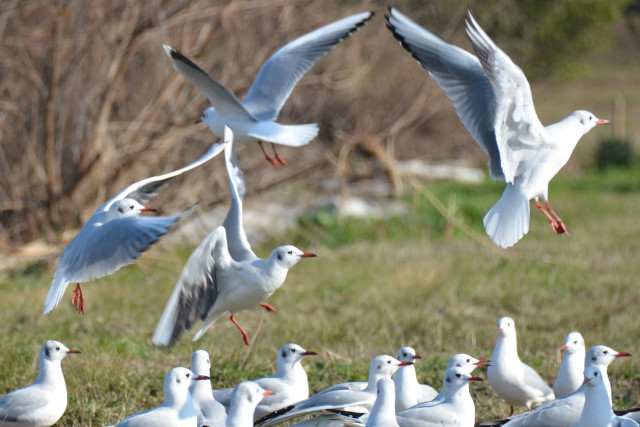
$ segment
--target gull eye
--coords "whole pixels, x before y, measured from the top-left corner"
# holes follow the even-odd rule
[[[391,364],[391,361],[389,360],[388,359],[387,364]]]
[[[470,363],[470,359],[467,359],[466,362],[469,363]]]
[[[603,354],[605,355],[609,353],[608,352],[607,350],[603,350]]]
[[[593,118],[593,116],[589,116],[589,120],[590,122]]]
[[[124,210],[120,207],[118,207],[118,212],[122,213],[123,211]]]
[[[189,378],[190,376],[190,375],[188,372],[186,375],[186,378]]]
[[[130,205],[129,207],[131,211],[132,210],[134,209],[134,205]]]
[[[296,351],[295,347],[294,349],[293,347],[291,350],[292,353],[295,353]]]
[[[59,351],[60,349],[59,345],[58,347],[57,345],[55,348],[56,351]]]
[[[403,357],[407,357],[407,353],[403,353]]]
[[[574,344],[577,344],[577,341],[574,341]]]
[[[292,249],[291,251],[290,249],[287,253],[290,255],[294,254],[293,253]]]
[[[459,373],[455,375],[457,377],[455,378],[460,378],[461,376]]]
[[[597,377],[598,376],[598,372],[594,372],[594,376]]]

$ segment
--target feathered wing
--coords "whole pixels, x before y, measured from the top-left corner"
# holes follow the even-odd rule
[[[231,91],[219,82],[214,79],[180,52],[173,48],[167,45],[163,45],[163,49],[172,61],[173,68],[185,77],[185,79],[202,91],[217,112],[226,117],[254,122],[258,120],[248,111]]]
[[[44,315],[58,305],[69,282],[83,282],[110,274],[124,266],[130,264],[162,236],[167,233],[170,227],[185,215],[195,208],[194,206],[179,215],[171,217],[150,217],[128,216],[116,218],[103,224],[89,224],[74,238],[60,258],[59,264],[45,302]]]
[[[257,258],[252,250],[243,227],[242,211],[243,207],[243,198],[246,191],[243,173],[239,166],[234,150],[231,136],[225,147],[225,160],[230,190],[231,203],[223,225],[226,231],[228,249],[231,256],[234,260],[239,262],[250,259]]]
[[[320,28],[297,39],[284,46],[271,56],[263,66],[243,101],[244,107],[254,116],[261,120],[266,120],[270,121],[276,119],[282,107],[300,78],[313,66],[315,62],[330,51],[338,43],[349,36],[367,22],[375,14],[371,12],[364,12],[340,20]]]
[[[462,122],[473,137],[489,156],[490,173],[492,178],[504,180],[500,160],[500,155],[494,130],[496,100],[492,84],[485,74],[478,59],[468,52],[449,43],[417,24],[401,13],[391,7],[388,18],[388,27],[394,36],[400,43],[434,79],[452,101]]]
[[[51,396],[41,388],[30,386],[30,387],[19,389],[9,393],[0,399],[0,426],[4,422],[8,423],[15,422],[15,423],[26,422],[37,410],[42,408],[42,402],[48,401]],[[60,413],[61,417],[64,411]]]
[[[469,13],[466,23],[466,31],[485,74],[491,82],[495,95],[495,107],[493,127],[496,134],[496,140],[500,153],[501,164],[505,179],[509,183],[513,183],[516,176],[523,172],[518,169],[522,159],[530,156],[532,150],[537,150],[544,139],[540,137],[545,131],[537,116],[533,102],[530,86],[522,70],[498,47],[492,41]]]
[[[183,173],[193,169],[207,162],[215,157],[224,150],[224,144],[214,143],[205,153],[192,163],[178,170],[157,176],[148,178],[133,184],[117,194],[100,207],[96,212],[104,211],[106,212],[112,204],[119,200],[126,198],[133,199],[144,205],[150,201],[156,195],[158,190],[166,184],[171,179]]]
[[[190,256],[157,324],[152,340],[153,344],[168,347],[179,337],[184,330],[189,330],[197,318],[204,319],[216,300],[218,292],[217,282],[215,273],[217,261],[214,255],[214,250],[224,232],[223,227],[217,227],[200,243]]]

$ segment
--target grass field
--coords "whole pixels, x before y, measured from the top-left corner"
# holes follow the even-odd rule
[[[320,257],[302,261],[291,271],[285,285],[268,301],[279,310],[270,314],[258,307],[237,316],[250,335],[252,346],[245,347],[238,332],[228,320],[221,320],[195,344],[185,335],[169,351],[150,346],[150,336],[191,248],[173,248],[159,243],[134,265],[85,286],[86,314],[83,318],[72,310],[69,290],[61,306],[47,316],[40,314],[54,267],[33,265],[21,271],[1,274],[0,322],[3,326],[0,357],[0,395],[32,382],[37,374],[36,354],[45,339],[56,339],[84,353],[63,360],[70,401],[61,425],[104,425],[161,403],[163,375],[172,367],[189,364],[191,352],[202,347],[211,353],[213,383],[222,388],[246,379],[273,373],[276,349],[291,341],[320,354],[305,361],[312,392],[343,380],[366,379],[369,360],[380,353],[394,354],[399,347],[410,344],[424,357],[417,366],[419,379],[439,388],[446,360],[458,351],[487,359],[492,353],[497,318],[507,315],[516,319],[520,356],[552,383],[560,361],[559,349],[567,332],[578,329],[585,337],[587,345],[606,344],[617,350],[637,353],[640,324],[638,317],[640,264],[637,259],[640,242],[640,173],[637,168],[555,178],[550,189],[552,204],[572,232],[571,236],[555,236],[543,216],[532,209],[531,232],[509,252],[493,246],[482,230],[481,218],[502,193],[502,184],[489,182],[476,185],[445,182],[409,190],[410,214],[381,221],[337,220],[325,211],[303,217],[298,228],[255,250],[265,258],[272,246],[289,243],[317,253]],[[639,404],[640,357],[636,356],[616,362],[609,368],[616,408]],[[508,415],[508,405],[499,401],[487,382],[471,385],[479,420]],[[449,222],[424,197],[437,197],[447,209]]]

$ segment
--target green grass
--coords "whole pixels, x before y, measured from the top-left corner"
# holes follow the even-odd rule
[[[195,344],[185,335],[169,351],[150,346],[150,336],[191,248],[172,248],[160,243],[134,265],[84,286],[87,301],[85,317],[76,315],[69,303],[72,291],[68,291],[60,307],[45,317],[40,313],[52,276],[53,267],[32,265],[19,272],[1,273],[0,321],[4,332],[0,341],[0,394],[32,382],[37,374],[36,353],[46,339],[56,339],[84,353],[62,361],[69,392],[69,403],[62,425],[104,425],[162,402],[162,378],[172,366],[188,366],[192,352],[202,347],[211,353],[213,384],[222,387],[275,371],[275,351],[286,342],[295,342],[320,354],[305,361],[313,392],[340,381],[366,379],[369,360],[379,354],[394,354],[399,347],[410,344],[424,357],[417,366],[420,379],[439,388],[446,360],[459,351],[487,359],[492,353],[497,318],[507,315],[516,319],[520,356],[550,381],[554,379],[561,355],[558,350],[567,332],[579,330],[589,346],[602,343],[621,351],[638,352],[640,291],[638,287],[640,236],[640,173],[637,168],[558,177],[550,184],[551,203],[572,232],[571,236],[555,236],[543,216],[533,207],[530,233],[508,252],[497,248],[483,235],[482,216],[501,195],[503,185],[491,182],[476,185],[442,182],[419,190],[436,196],[459,228],[453,226],[416,190],[406,198],[412,212],[383,221],[338,220],[325,211],[303,217],[298,228],[256,250],[264,257],[274,245],[290,243],[319,254],[319,258],[302,261],[291,270],[284,286],[268,301],[279,310],[271,314],[257,307],[236,316],[251,336],[252,346],[244,346],[237,329],[223,318]],[[639,404],[638,384],[639,356],[616,361],[610,369],[616,408]],[[486,382],[470,386],[476,400],[478,420],[508,415],[508,405],[499,400]]]

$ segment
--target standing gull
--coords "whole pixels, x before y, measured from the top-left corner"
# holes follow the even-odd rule
[[[98,208],[67,246],[60,257],[54,277],[44,305],[44,314],[48,313],[58,305],[69,283],[78,282],[72,301],[79,313],[84,314],[84,297],[80,283],[108,275],[131,263],[168,231],[170,227],[193,208],[189,209],[179,215],[170,217],[140,217],[141,212],[157,210],[145,206],[169,180],[210,160],[220,153],[224,148],[222,144],[213,144],[199,159],[184,168],[166,174],[145,179],[129,186]]]
[[[204,93],[212,106],[205,110],[200,120],[204,122],[215,135],[222,135],[225,124],[230,126],[236,136],[236,142],[244,144],[258,142],[266,159],[275,167],[279,167],[278,162],[286,167],[286,162],[277,154],[274,143],[296,147],[305,145],[318,135],[317,124],[293,125],[281,125],[275,121],[281,109],[299,80],[314,64],[320,58],[326,54],[338,43],[365,24],[373,16],[373,12],[364,12],[340,20],[320,28],[291,42],[277,51],[264,64],[250,89],[242,102],[225,86],[211,77],[207,73],[178,51],[167,45],[162,46],[171,60],[175,70],[182,74],[186,79]],[[267,155],[262,145],[262,141],[271,142],[276,160]]]
[[[516,330],[514,320],[504,316],[498,321],[497,332],[497,339],[491,359],[491,364],[487,370],[487,377],[491,386],[498,395],[512,405],[512,413],[514,404],[526,406],[529,410],[535,405],[539,405],[554,398],[553,390],[545,383],[535,370],[521,361],[518,356]]]
[[[164,398],[164,402],[158,407],[129,416],[114,426],[117,427],[151,427],[155,426],[180,427],[197,427],[197,415],[189,390],[192,381],[205,380],[210,378],[206,376],[196,376],[193,372],[186,368],[182,367],[178,367],[170,370],[165,377],[163,386]]]
[[[536,206],[549,221],[555,234],[570,233],[564,223],[552,209],[548,201],[548,183],[567,162],[580,138],[595,126],[610,123],[584,110],[575,111],[559,122],[545,127],[541,124],[534,107],[530,86],[523,72],[488,36],[469,13],[466,23],[466,32],[474,50],[475,56],[443,40],[394,9],[390,9],[390,14],[387,18],[389,28],[395,37],[429,73],[452,101],[462,122],[473,137],[489,156],[490,175],[493,179],[506,181],[507,185],[502,197],[484,217],[484,225],[487,233],[496,244],[504,248],[514,246],[529,230],[530,211],[529,200],[535,199]],[[539,199],[546,203],[543,208]]]
[[[570,394],[577,390],[583,382],[583,374],[585,366],[585,356],[586,352],[584,340],[582,336],[579,332],[571,332],[565,337],[565,342],[561,349],[565,351],[553,388],[556,398]]]
[[[70,350],[58,341],[49,340],[42,346],[38,356],[39,370],[38,376],[34,383],[24,388],[12,391],[0,399],[0,426],[15,426],[32,427],[49,426],[55,424],[63,415],[67,405],[67,390],[60,362],[69,354],[81,353],[76,350]]]
[[[585,386],[583,385],[572,394],[555,399],[531,411],[513,417],[506,425],[510,427],[571,427],[577,422],[581,415],[585,400]],[[587,353],[585,359],[585,367],[597,367],[600,371],[605,388],[610,396],[610,384],[607,371],[608,365],[615,360],[621,357],[631,356],[625,352],[618,352],[606,346],[598,345],[591,348]]]
[[[414,362],[421,358],[412,347],[403,347],[398,350],[397,355],[398,360],[403,361],[408,361],[413,363],[400,368],[393,378],[395,389],[394,393],[395,397],[395,410],[400,411],[406,409],[419,403],[429,401],[436,397],[438,393],[433,387],[418,383]]]
[[[198,316],[204,321],[192,340],[198,340],[210,326],[225,313],[229,312],[231,321],[240,331],[246,346],[250,344],[247,332],[240,326],[235,317],[238,312],[259,305],[272,312],[277,310],[264,301],[283,284],[289,269],[302,259],[317,256],[312,253],[303,252],[294,246],[286,245],[274,249],[266,260],[258,258],[251,250],[242,227],[241,198],[238,188],[241,178],[233,153],[232,132],[226,127],[225,134],[225,156],[232,203],[224,225],[216,228],[202,241],[190,256],[160,318],[152,339],[153,343],[157,345],[169,346],[179,337],[183,330],[188,330]]]
[[[317,355],[316,352],[306,350],[297,344],[289,343],[279,348],[276,360],[277,364],[276,374],[251,380],[251,382],[259,384],[262,388],[271,390],[274,394],[264,397],[255,409],[255,419],[257,420],[274,411],[297,403],[309,397],[309,386],[306,372],[300,362],[305,356]],[[219,402],[228,407],[233,389],[213,390],[213,395]]]
[[[225,407],[214,399],[210,379],[204,379],[196,381],[192,381],[189,389],[197,415],[198,426],[205,424],[210,427],[224,427],[227,418]],[[204,350],[198,350],[193,353],[191,361],[191,369],[194,374],[200,377],[209,377],[211,365],[208,352]]]

